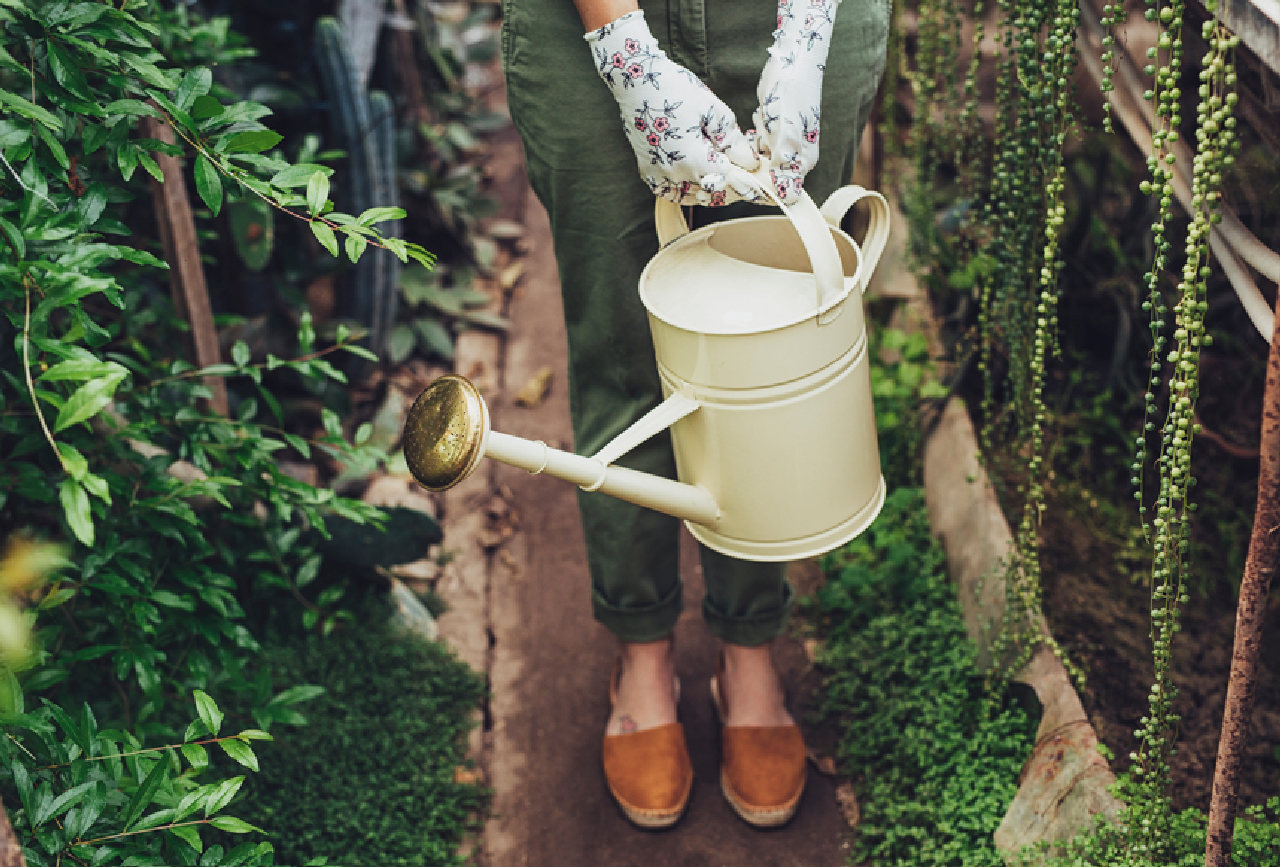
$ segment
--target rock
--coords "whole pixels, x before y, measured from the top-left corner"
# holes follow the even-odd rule
[[[395,607],[393,621],[402,628],[429,641],[436,641],[439,636],[438,626],[431,614],[418,598],[404,584],[392,577],[390,581],[391,585],[391,597]]]
[[[362,498],[368,504],[383,507],[400,507],[414,510],[429,515],[433,518],[437,517],[437,507],[435,501],[415,483],[411,479],[401,476],[379,475],[371,481]]]
[[[540,405],[549,391],[554,372],[552,366],[546,365],[541,368],[531,376],[515,395],[514,400],[516,405],[527,408],[534,408]]]

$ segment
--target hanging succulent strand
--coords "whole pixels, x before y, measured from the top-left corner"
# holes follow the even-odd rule
[[[1159,483],[1150,521],[1154,550],[1151,584],[1151,614],[1155,680],[1150,693],[1148,715],[1141,720],[1133,770],[1139,789],[1129,808],[1136,853],[1159,864],[1168,853],[1171,810],[1169,765],[1180,717],[1172,711],[1177,691],[1172,679],[1172,642],[1180,627],[1181,607],[1189,601],[1186,588],[1191,514],[1195,509],[1190,461],[1191,440],[1200,428],[1194,421],[1199,392],[1200,350],[1212,342],[1205,329],[1207,278],[1211,275],[1209,237],[1212,225],[1220,222],[1222,171],[1233,163],[1238,145],[1232,111],[1237,101],[1232,52],[1240,40],[1210,20],[1202,31],[1208,46],[1200,75],[1196,154],[1193,166],[1192,203],[1182,271],[1174,294],[1172,347],[1163,359],[1168,378],[1162,377],[1159,355],[1152,362],[1151,388],[1147,395],[1147,418],[1156,413],[1155,393],[1161,384],[1167,386],[1168,398],[1156,461]],[[1160,46],[1175,64],[1181,53],[1181,4],[1159,9],[1160,20],[1167,28],[1161,35]],[[1176,127],[1177,89],[1158,76],[1157,113]],[[1171,190],[1172,171],[1157,164],[1162,214]],[[1146,433],[1154,428],[1152,421],[1145,421],[1134,480],[1140,498]],[[1168,241],[1157,254],[1153,275],[1166,264]],[[1174,161],[1171,149],[1161,159],[1170,167]],[[1172,140],[1155,133],[1158,148]],[[1154,316],[1163,317],[1166,311],[1160,306]],[[1157,337],[1157,353],[1166,343]]]
[[[1104,100],[1103,108],[1105,112],[1103,126],[1105,132],[1112,133],[1113,129],[1111,113],[1112,109],[1110,94],[1114,91],[1113,76],[1115,71],[1117,31],[1118,27],[1124,23],[1126,17],[1124,0],[1112,0],[1111,4],[1103,6],[1100,22],[1106,30],[1102,40],[1103,51],[1101,58],[1103,69],[1100,85]]]
[[[985,212],[995,221],[997,267],[991,284],[983,287],[985,326],[1001,323],[1000,335],[988,334],[987,341],[1000,337],[1008,353],[1008,373],[1017,433],[1016,451],[1027,455],[1028,473],[1019,490],[1022,506],[1012,558],[1005,576],[1006,601],[1001,630],[991,646],[996,665],[988,682],[996,693],[1029,661],[1036,647],[1045,643],[1079,682],[1080,675],[1055,640],[1040,628],[1041,592],[1038,528],[1045,508],[1044,479],[1046,472],[1044,433],[1050,415],[1043,398],[1049,356],[1057,353],[1057,311],[1060,231],[1065,221],[1063,147],[1075,120],[1070,83],[1076,62],[1074,43],[1080,10],[1069,0],[1046,4],[1028,0],[1001,3],[1005,24],[1003,43],[1006,55],[997,84],[997,100],[1006,99],[1017,108],[1002,118],[997,107],[997,153],[993,173],[991,208]],[[992,380],[992,350],[988,341],[980,358],[986,373],[984,406],[994,410],[996,385]],[[994,443],[993,431],[983,431],[986,444]]]

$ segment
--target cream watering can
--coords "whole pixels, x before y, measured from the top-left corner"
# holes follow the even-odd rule
[[[445,376],[431,384],[413,404],[405,426],[404,451],[411,473],[429,490],[442,491],[464,479],[485,456],[536,474],[545,473],[683,519],[698,541],[726,555],[753,561],[790,561],[831,551],[861,533],[877,515],[886,496],[877,447],[861,294],[888,240],[889,210],[881,194],[850,186],[838,189],[820,209],[806,195],[779,215],[729,220],[690,232],[679,205],[658,199],[655,222],[662,247],[640,276],[639,293],[648,313],[665,400],[590,458],[491,430],[488,409],[476,388],[462,376]],[[669,426],[680,482],[613,465],[627,452]],[[838,226],[845,213],[860,200],[870,204],[870,223],[862,249]],[[771,185],[742,170],[739,179],[770,194]]]

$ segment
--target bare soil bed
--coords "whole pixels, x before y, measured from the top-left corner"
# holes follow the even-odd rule
[[[1086,670],[1088,680],[1082,698],[1100,740],[1114,752],[1113,768],[1119,772],[1130,765],[1130,753],[1138,747],[1134,732],[1147,711],[1147,696],[1153,679],[1148,591],[1145,572],[1133,546],[1118,538],[1115,509],[1078,484],[1066,483],[1054,490],[1042,532],[1044,609],[1053,630],[1074,660]],[[1175,680],[1179,693],[1175,706],[1183,721],[1172,766],[1174,806],[1208,809],[1231,659],[1239,569],[1245,551],[1213,550],[1214,539],[1200,538],[1197,547],[1203,562],[1198,566],[1174,652]],[[1259,804],[1280,793],[1280,595],[1273,589],[1267,613],[1251,744],[1242,781],[1241,804]],[[1238,480],[1257,470],[1257,460],[1227,458],[1211,446],[1199,447],[1192,463],[1210,467],[1208,482]],[[1238,547],[1242,540],[1235,534],[1220,542]],[[1235,499],[1244,499],[1245,491],[1235,491]],[[1214,528],[1200,527],[1201,537]],[[1256,484],[1246,494],[1252,499]]]

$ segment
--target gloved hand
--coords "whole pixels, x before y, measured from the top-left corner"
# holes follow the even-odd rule
[[[752,145],[739,128],[731,110],[690,71],[668,59],[649,30],[641,11],[634,11],[584,36],[592,48],[598,72],[618,101],[627,137],[637,157],[641,176],[656,195],[683,205],[723,205],[741,199],[754,200],[759,194],[749,187],[733,185],[727,176],[732,162],[751,171],[760,165]]]
[[[790,205],[799,198],[804,177],[818,160],[818,151],[822,81],[839,0],[778,0],[778,26],[757,90],[760,104],[753,116],[756,129],[756,148],[769,169],[779,198]]]

